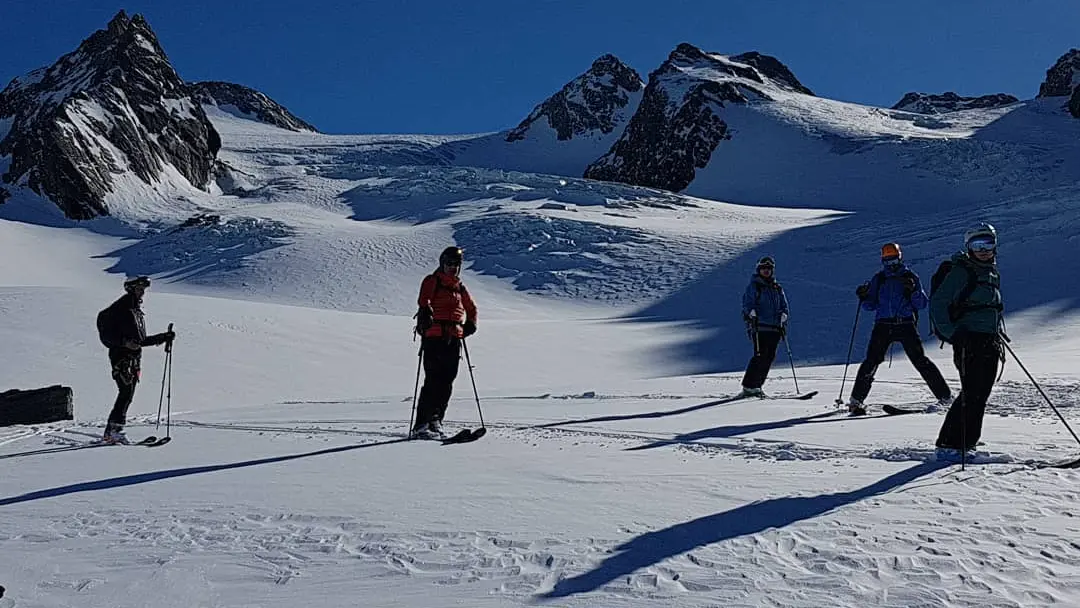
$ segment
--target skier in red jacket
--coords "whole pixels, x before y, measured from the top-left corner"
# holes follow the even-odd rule
[[[459,277],[464,252],[458,247],[447,247],[440,256],[438,270],[423,279],[419,293],[416,332],[422,336],[424,383],[419,395],[415,425],[411,433],[412,438],[445,439],[441,426],[452,392],[453,383],[458,373],[462,340],[476,332],[477,310],[476,305]]]

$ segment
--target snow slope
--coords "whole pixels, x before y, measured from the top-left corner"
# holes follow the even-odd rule
[[[962,472],[931,457],[941,414],[882,417],[880,404],[925,404],[931,395],[902,357],[881,369],[870,400],[873,415],[859,420],[837,415],[832,402],[855,372],[844,368],[856,285],[876,270],[878,244],[897,237],[924,281],[974,218],[990,218],[1001,229],[1001,264],[1012,344],[1068,420],[1076,419],[1079,341],[1073,288],[1076,184],[943,209],[914,205],[905,216],[730,204],[664,192],[554,176],[427,162],[449,138],[336,136],[287,132],[212,114],[234,182],[226,191],[148,211],[125,225],[109,218],[72,226],[24,191],[0,207],[0,259],[18,261],[0,267],[0,387],[74,386],[76,421],[0,429],[0,582],[13,606],[616,606],[1042,606],[1080,603],[1074,470],[1033,470],[1027,462],[1072,457],[1080,450],[1012,360],[992,397],[982,446],[993,457]],[[453,241],[466,247],[466,280],[480,305],[479,331],[468,345],[488,436],[459,447],[402,441],[410,413],[418,353],[410,337],[416,287],[444,245]],[[153,273],[146,306],[150,331],[177,324],[169,445],[155,449],[83,447],[100,433],[115,391],[91,319],[119,293],[120,274]],[[810,400],[732,401],[750,350],[738,318],[739,297],[757,256],[773,253],[793,307],[791,334],[800,391],[821,391]],[[129,430],[134,438],[153,433],[163,369],[162,351],[149,348]],[[462,367],[447,419],[452,428],[479,425],[468,367]],[[781,396],[797,389],[783,354],[765,389]],[[957,389],[949,351],[927,350]],[[855,346],[860,354],[870,324],[863,319]]]

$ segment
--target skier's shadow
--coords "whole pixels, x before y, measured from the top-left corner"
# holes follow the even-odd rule
[[[606,584],[625,577],[636,571],[659,563],[664,560],[704,546],[788,525],[825,514],[840,507],[881,494],[948,466],[941,462],[924,462],[891,475],[868,486],[851,491],[805,497],[786,497],[756,502],[641,535],[615,548],[613,554],[592,570],[558,582],[552,590],[536,598],[541,601],[565,597],[597,590]]]
[[[157,471],[79,483],[36,491],[16,496],[0,499],[0,506],[4,506],[70,494],[141,484],[171,478],[281,462],[310,457],[338,453],[408,441],[405,437],[385,441],[336,447],[311,452],[264,458],[260,459],[212,465]],[[144,449],[137,446],[121,448],[113,446],[113,449]]]
[[[584,424],[642,419],[654,419],[684,414],[716,406],[739,401],[740,397],[734,396],[674,410],[666,410],[633,414],[601,416],[592,418],[560,421],[523,427],[519,427],[517,430],[548,428],[578,424]]]
[[[744,435],[764,431],[788,428],[803,424],[849,421],[853,419],[846,416],[838,416],[836,411],[830,411],[812,415],[792,418],[783,420],[739,425],[730,425],[710,428],[674,436],[672,439],[659,440],[648,444],[627,448],[626,451],[638,451],[679,444],[687,444],[710,438],[723,438]],[[864,416],[859,419],[867,419],[872,417]]]

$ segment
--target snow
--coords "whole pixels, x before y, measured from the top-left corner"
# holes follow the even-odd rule
[[[946,138],[919,134],[920,153],[875,139],[864,149],[833,153],[865,134],[925,128],[853,107],[829,105],[803,125],[777,107],[725,108],[734,127],[772,136],[744,153],[773,154],[776,174],[718,157],[746,176],[732,186],[745,204],[503,168],[455,167],[444,154],[470,136],[335,136],[289,132],[214,112],[225,160],[239,177],[225,193],[200,192],[167,171],[156,186],[122,174],[108,202],[118,216],[74,224],[21,187],[0,209],[0,258],[19,262],[0,266],[0,389],[67,384],[75,390],[76,421],[0,429],[0,581],[14,606],[518,606],[1029,606],[1079,604],[1076,471],[1031,469],[1029,461],[1075,457],[1079,448],[1012,359],[992,396],[981,448],[991,456],[964,469],[933,460],[933,441],[944,414],[879,416],[880,404],[926,405],[931,394],[902,356],[879,370],[866,419],[836,415],[833,400],[850,385],[871,324],[859,321],[853,365],[845,369],[856,285],[876,271],[879,243],[897,239],[924,282],[973,220],[997,224],[1011,344],[1068,420],[1076,418],[1080,313],[1069,278],[1080,272],[1076,249],[1080,186],[1042,174],[1045,159],[1072,150],[1048,106],[1027,104],[1006,113],[950,117],[942,128],[972,142],[971,156],[932,147]],[[467,343],[488,435],[459,447],[401,441],[410,413],[419,347],[410,336],[417,287],[445,245],[465,246],[465,280],[480,306],[479,332]],[[150,331],[176,325],[169,446],[71,449],[100,434],[115,390],[92,317],[118,295],[126,272],[153,275],[145,306]],[[790,341],[800,391],[821,391],[812,400],[733,400],[750,348],[737,310],[755,259],[772,254],[792,307]],[[154,433],[164,354],[147,348],[129,431],[134,438]],[[479,426],[469,369],[462,365],[446,423],[454,429]],[[896,188],[895,166],[923,162],[920,171],[943,177],[886,205],[867,193]],[[922,202],[976,190],[962,180],[966,171],[1002,187],[993,197],[960,196],[952,206]],[[764,388],[775,395],[796,392],[785,350]],[[806,202],[830,179],[843,179],[845,205],[816,207]],[[958,389],[950,352],[927,342],[928,354]],[[1010,134],[1021,131],[1033,142],[1043,136],[1047,157],[1029,156]],[[71,128],[85,129],[94,112],[83,108]]]

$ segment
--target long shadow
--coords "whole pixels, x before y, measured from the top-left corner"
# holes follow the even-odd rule
[[[549,428],[570,425],[620,421],[638,419],[653,419],[679,415],[741,400],[740,396],[727,398],[708,402],[675,410],[668,410],[621,415],[610,415],[584,419],[568,420],[518,428],[526,429]]]
[[[158,471],[111,478],[74,484],[41,490],[8,498],[0,499],[0,506],[4,506],[70,494],[134,485],[178,477],[276,463],[310,457],[337,453],[404,442],[409,439],[401,438],[385,441],[331,448],[311,452],[229,463]],[[115,449],[143,449],[137,446]]]
[[[0,460],[25,457],[31,456],[71,451],[101,447],[111,447],[104,443],[96,444],[88,445],[68,445],[45,448],[15,453],[0,455]]]
[[[806,497],[786,497],[756,502],[641,535],[615,548],[616,553],[588,572],[561,581],[549,592],[540,596],[541,600],[561,598],[596,590],[608,583],[642,569],[697,548],[774,528],[781,528],[800,521],[823,515],[837,508],[884,493],[947,466],[944,462],[924,462],[896,473],[865,487],[850,491]]]
[[[732,437],[763,431],[787,428],[803,424],[851,420],[847,417],[841,418],[836,416],[836,412],[826,412],[818,414],[775,421],[740,425],[729,425],[700,430],[695,432],[677,435],[671,439],[662,440],[636,447],[627,448],[626,451],[637,451],[684,443],[690,443],[704,439]]]

